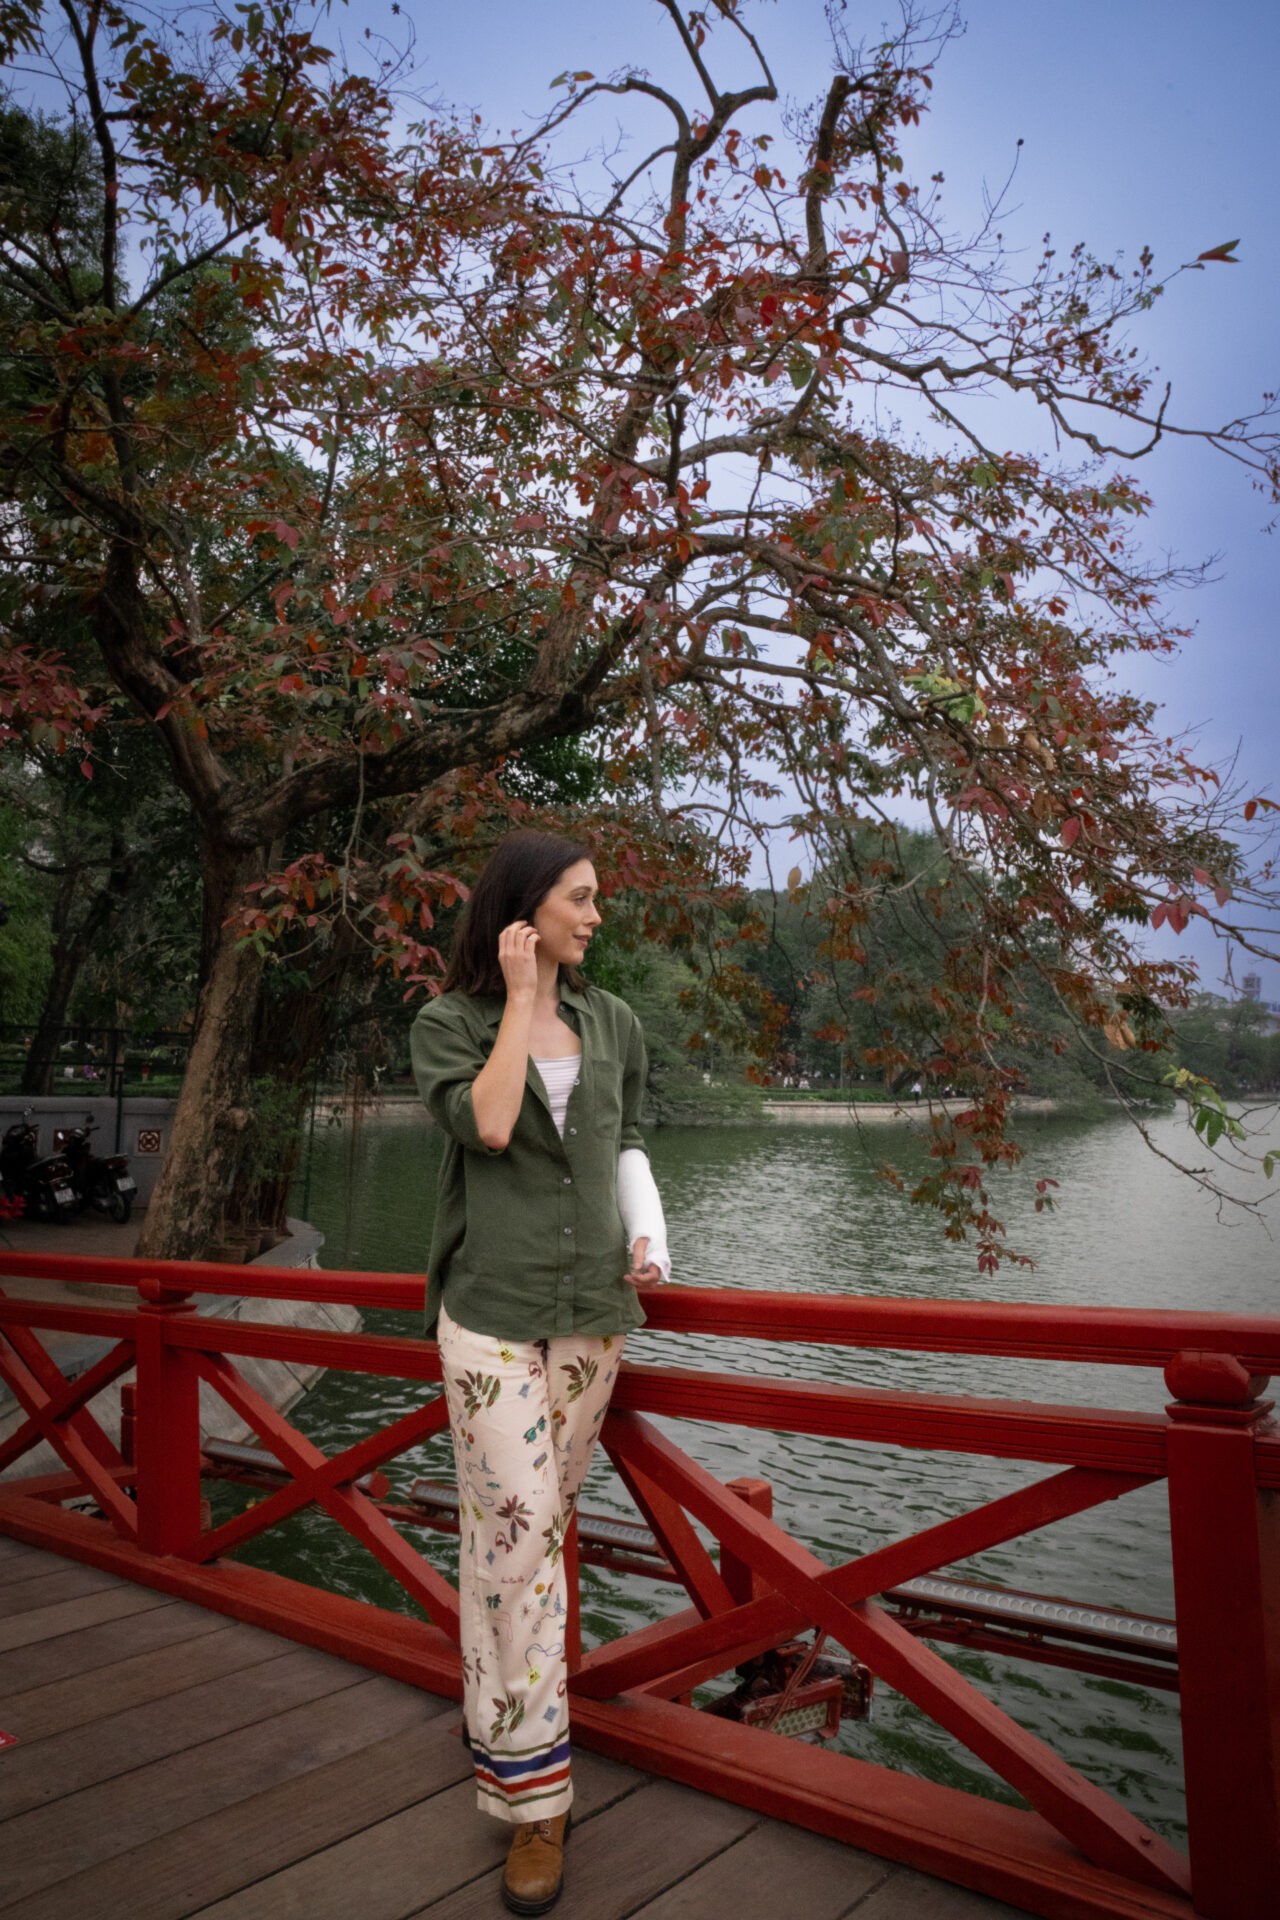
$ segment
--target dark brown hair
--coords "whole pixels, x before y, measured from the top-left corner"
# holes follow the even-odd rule
[[[501,931],[517,919],[532,922],[535,913],[563,873],[574,864],[592,857],[589,849],[566,838],[535,830],[521,830],[506,837],[497,847],[480,874],[458,926],[442,988],[443,992],[458,991],[473,995],[505,995],[505,983],[498,960],[498,944]],[[577,990],[587,984],[576,968],[561,967],[561,977]]]

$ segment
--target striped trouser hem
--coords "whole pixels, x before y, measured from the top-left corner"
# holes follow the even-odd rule
[[[568,1809],[571,1799],[569,1740],[561,1739],[544,1751],[517,1756],[498,1756],[473,1743],[472,1755],[478,1793],[486,1811],[511,1821],[552,1816]]]

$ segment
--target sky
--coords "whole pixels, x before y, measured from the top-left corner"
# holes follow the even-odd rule
[[[1264,390],[1280,388],[1280,261],[1273,87],[1280,68],[1280,5],[1270,0],[1033,0],[968,0],[963,34],[946,47],[936,70],[929,114],[904,144],[908,178],[944,171],[950,220],[967,227],[1016,167],[999,223],[1007,243],[1033,260],[1046,231],[1063,252],[1080,239],[1098,256],[1135,258],[1149,244],[1161,275],[1224,241],[1239,239],[1239,264],[1184,274],[1148,318],[1142,341],[1174,387],[1175,413],[1193,425],[1218,425],[1257,406]],[[1237,756],[1237,773],[1250,793],[1276,789],[1280,701],[1274,634],[1280,534],[1265,531],[1272,513],[1242,468],[1185,443],[1159,452],[1138,469],[1156,500],[1147,538],[1185,563],[1214,559],[1213,580],[1173,602],[1175,620],[1196,630],[1177,661],[1133,663],[1130,682],[1163,704],[1171,733],[1194,729],[1198,752],[1215,765]],[[403,0],[398,21],[383,0],[356,0],[333,19],[354,41],[363,25],[414,28],[418,83],[446,102],[473,109],[505,131],[545,111],[553,77],[568,67],[602,74],[625,65],[676,71],[671,29],[655,0],[450,0]],[[748,18],[762,40],[783,93],[801,102],[820,93],[833,64],[822,0],[748,0]],[[1221,986],[1222,958],[1193,924],[1180,941],[1166,931],[1152,940],[1162,958],[1187,949],[1199,956],[1206,986]],[[842,17],[852,38],[873,37],[898,14],[882,0],[849,0]],[[1280,1001],[1280,965],[1262,965],[1264,999]]]

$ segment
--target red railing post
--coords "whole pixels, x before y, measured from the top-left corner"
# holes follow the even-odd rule
[[[722,1543],[720,1550],[720,1574],[736,1603],[741,1605],[762,1597],[771,1591],[766,1581],[743,1559]],[[726,1483],[727,1489],[754,1511],[766,1518],[772,1518],[773,1504],[771,1482],[759,1478],[741,1477]]]
[[[137,1390],[135,1381],[125,1381],[121,1386],[120,1403],[120,1430],[119,1451],[126,1464],[133,1465],[136,1459],[136,1420]]]
[[[1276,1495],[1257,1486],[1254,1437],[1271,1426],[1271,1402],[1258,1399],[1267,1376],[1253,1375],[1232,1355],[1191,1351],[1179,1354],[1164,1371],[1175,1402],[1169,1406],[1168,1479],[1192,1890],[1195,1909],[1209,1920],[1253,1920],[1273,1908],[1280,1879],[1280,1504]]]
[[[137,1387],[134,1418],[138,1544],[145,1552],[191,1557],[197,1549],[201,1523],[199,1381],[192,1354],[168,1345],[168,1330],[175,1318],[192,1313],[190,1294],[172,1290],[154,1279],[138,1282],[137,1339]]]

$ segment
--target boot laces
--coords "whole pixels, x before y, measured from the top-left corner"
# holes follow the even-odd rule
[[[533,1821],[521,1823],[517,1831],[516,1839],[519,1843],[526,1845],[538,1838],[551,1845],[554,1838],[553,1822],[549,1817]]]

